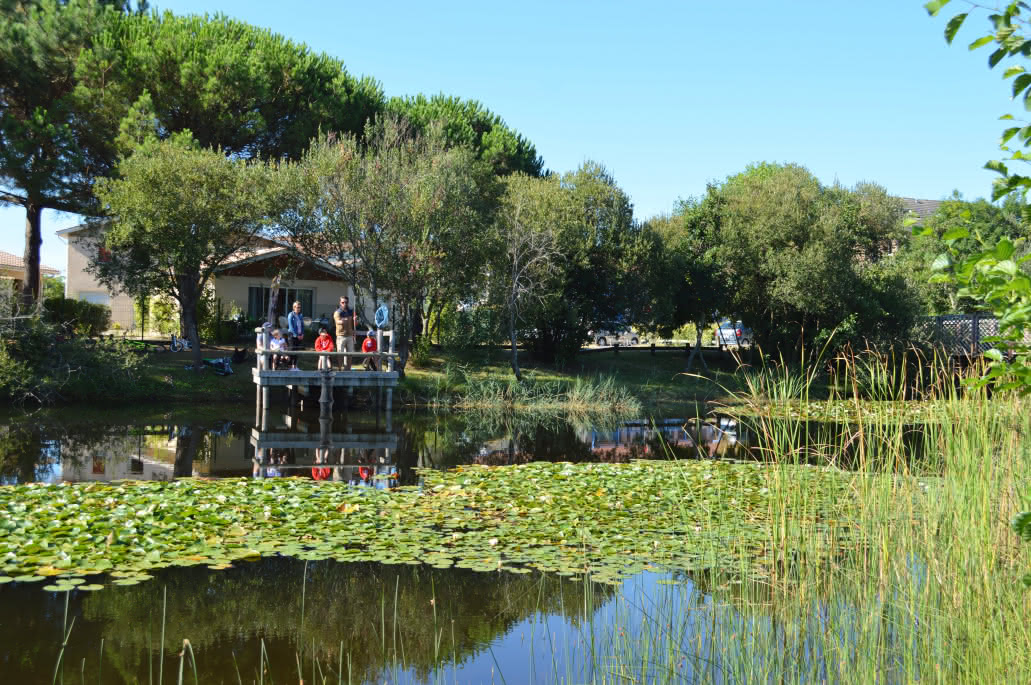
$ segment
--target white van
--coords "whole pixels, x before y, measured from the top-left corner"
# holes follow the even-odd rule
[[[610,331],[606,330],[590,331],[591,341],[598,346],[622,346],[635,345],[648,342],[645,338],[632,329],[628,328]]]

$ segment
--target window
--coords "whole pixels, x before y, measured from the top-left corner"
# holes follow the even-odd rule
[[[286,315],[291,310],[293,302],[297,301],[301,303],[302,316],[313,317],[314,290],[303,288],[280,288],[278,295],[275,312],[276,316]],[[264,319],[267,314],[271,291],[270,287],[250,286],[248,294],[248,317],[254,319]]]
[[[79,294],[79,299],[83,300],[92,304],[98,304],[110,306],[110,294],[102,292],[83,292]]]
[[[112,253],[105,247],[102,246],[98,248],[98,254],[97,261],[103,263],[110,262],[112,257]]]

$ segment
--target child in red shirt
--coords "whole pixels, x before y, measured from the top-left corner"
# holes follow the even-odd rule
[[[325,328],[322,328],[318,337],[315,342],[315,351],[324,352],[332,352],[335,350],[333,341]],[[329,356],[321,355],[318,361],[318,370],[331,369],[332,365]]]
[[[377,345],[375,337],[373,337],[373,331],[370,330],[366,336],[362,346],[362,351],[366,353],[377,352]],[[366,357],[364,363],[364,369],[375,371],[377,370],[376,358],[372,357]]]

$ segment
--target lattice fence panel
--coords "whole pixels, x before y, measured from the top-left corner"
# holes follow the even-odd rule
[[[942,346],[949,355],[978,355],[995,346],[988,338],[999,335],[999,321],[993,317],[978,315],[943,315],[921,319],[915,326],[915,338]],[[1031,331],[1025,331],[1024,343],[1031,344]]]

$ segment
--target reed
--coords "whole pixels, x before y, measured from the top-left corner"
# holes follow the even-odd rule
[[[806,399],[816,374],[773,369],[755,373],[736,405],[748,408],[740,417],[756,430],[775,496],[767,512],[769,549],[795,551],[778,555],[767,579],[755,580],[744,565],[737,574],[695,575],[650,596],[649,611],[628,611],[612,620],[622,630],[607,633],[607,653],[590,682],[667,682],[890,683],[1027,682],[1031,673],[1031,633],[1027,626],[1031,595],[1019,580],[1029,557],[1008,524],[1028,492],[1031,458],[1027,402],[1015,395],[990,397],[982,390],[958,389],[950,365],[933,358],[909,377],[924,379],[918,390],[924,401],[936,403],[939,410],[917,428],[905,422],[902,411],[885,411],[863,399],[872,387],[886,403],[905,403],[915,388],[902,378],[890,357],[844,358],[844,387],[850,389],[854,409],[847,431],[833,426],[815,430],[805,417],[787,418],[770,410],[773,401]],[[852,503],[831,520],[819,517],[808,501],[816,492],[786,485],[809,469],[850,467]],[[712,526],[719,526],[720,512],[712,512]],[[728,507],[736,493],[725,492]],[[811,479],[813,489],[825,481]]]

